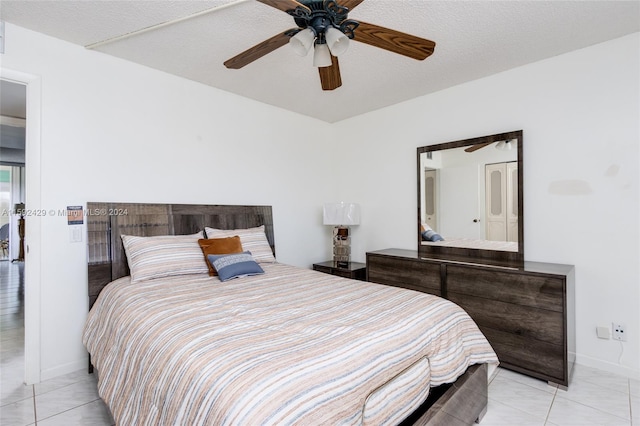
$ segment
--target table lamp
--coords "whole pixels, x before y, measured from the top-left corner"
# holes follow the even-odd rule
[[[348,267],[350,260],[350,230],[348,226],[359,225],[360,221],[360,205],[353,203],[338,202],[340,203],[326,203],[323,207],[323,225],[333,225],[333,259],[337,267]]]

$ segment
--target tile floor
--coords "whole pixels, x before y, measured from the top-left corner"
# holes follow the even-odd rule
[[[22,383],[24,332],[23,285],[20,278],[20,264],[1,261],[0,266],[0,425],[5,426],[39,425],[44,426],[98,426],[115,424],[106,406],[99,398],[96,387],[96,378],[83,370],[27,387]],[[500,369],[490,382],[488,411],[481,423],[482,426],[506,425],[511,426],[546,425],[553,426],[574,425],[578,426],[599,425],[605,426],[640,425],[640,381],[618,376],[577,364],[568,391],[561,390],[546,383],[505,369]]]

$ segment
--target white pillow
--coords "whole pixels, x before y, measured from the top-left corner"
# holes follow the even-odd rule
[[[147,237],[124,235],[122,237],[130,271],[132,283],[163,277],[193,274],[208,274],[208,268],[197,240],[203,237],[201,232],[193,235],[171,235]]]
[[[252,256],[257,263],[272,263],[276,262],[273,252],[266,237],[264,224],[260,226],[253,228],[230,230],[224,230],[206,227],[205,232],[208,239],[217,238],[239,236],[243,251],[250,251]]]

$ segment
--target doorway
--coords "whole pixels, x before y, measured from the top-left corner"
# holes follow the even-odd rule
[[[20,250],[24,242],[24,217],[17,215],[25,199],[26,104],[26,85],[0,79],[0,251],[0,297],[1,303],[0,326],[3,350],[1,356],[3,365],[13,365],[13,370],[10,375],[3,371],[3,388],[18,391],[22,390],[25,374],[25,317],[24,255]]]
[[[41,186],[40,182],[41,158],[40,154],[41,140],[41,77],[19,71],[4,68],[0,68],[1,102],[2,109],[9,106],[4,97],[18,86],[22,91],[22,98],[24,102],[24,127],[25,131],[24,146],[23,200],[28,210],[36,210],[41,208]],[[41,260],[40,251],[41,227],[41,219],[37,217],[26,217],[28,224],[26,225],[24,243],[25,251],[24,262],[20,262],[23,272],[22,278],[24,283],[24,383],[29,384],[39,383],[41,379],[41,351],[40,336],[41,308],[40,304],[41,292],[40,267]],[[17,224],[14,231],[18,234]],[[9,91],[5,91],[5,87],[9,87]],[[9,116],[16,114],[10,112]],[[6,158],[3,152],[2,158]]]

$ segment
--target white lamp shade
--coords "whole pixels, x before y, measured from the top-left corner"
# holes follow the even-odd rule
[[[337,29],[330,26],[325,32],[325,37],[327,45],[332,55],[338,56],[345,52],[349,46],[349,38],[343,33]]]
[[[327,45],[325,44],[316,44],[314,49],[314,53],[313,66],[318,67],[328,67],[332,65],[331,54]]]
[[[343,225],[347,226],[352,225],[360,225],[360,204],[339,202],[341,203],[326,203],[323,207],[323,225]]]
[[[313,30],[309,28],[307,28],[301,31],[300,31],[294,36],[289,39],[289,45],[293,48],[294,52],[301,56],[306,56],[312,45],[315,39],[315,34]]]

